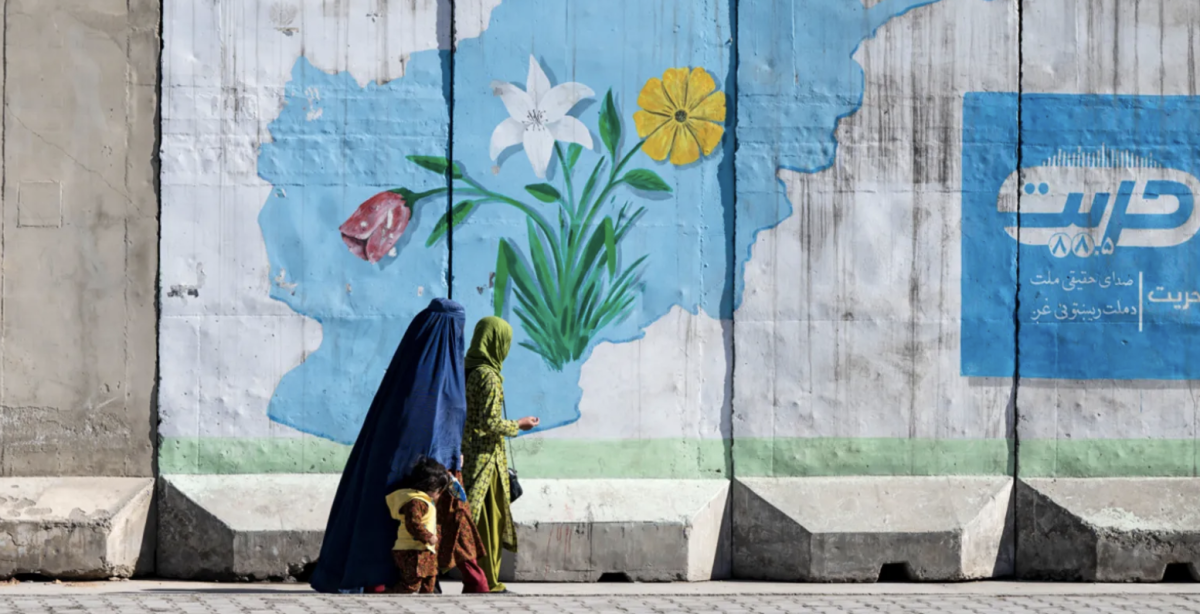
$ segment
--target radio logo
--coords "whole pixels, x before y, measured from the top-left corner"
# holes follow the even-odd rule
[[[1008,176],[997,199],[997,210],[1016,224],[1004,227],[1007,234],[1024,245],[1043,245],[1057,258],[1109,255],[1122,248],[1136,247],[1151,248],[1172,247],[1188,242],[1200,229],[1200,210],[1196,206],[1196,194],[1200,193],[1200,179],[1182,171],[1152,166],[1114,167],[1042,165],[1015,171]]]

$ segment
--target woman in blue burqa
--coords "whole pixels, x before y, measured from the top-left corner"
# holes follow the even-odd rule
[[[449,468],[459,482],[437,504],[439,571],[458,567],[463,577],[463,592],[488,592],[488,585],[476,560],[484,551],[461,487],[461,443],[466,410],[464,366],[464,308],[448,299],[435,299],[411,321],[371,405],[344,470],[330,514],[319,558],[310,583],[319,592],[383,592],[398,581],[391,548],[397,536],[398,521],[392,518],[384,498],[405,477],[417,459],[424,455]]]

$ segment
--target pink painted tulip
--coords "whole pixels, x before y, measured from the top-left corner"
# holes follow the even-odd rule
[[[372,263],[377,263],[392,250],[395,244],[404,232],[411,218],[411,209],[400,194],[384,191],[372,197],[360,205],[357,209],[339,228],[343,239],[353,255]]]

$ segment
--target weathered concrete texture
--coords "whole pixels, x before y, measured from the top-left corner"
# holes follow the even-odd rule
[[[0,478],[0,577],[6,578],[19,574],[36,574],[65,579],[96,579],[133,576],[153,570],[154,532],[151,510],[154,480],[150,478],[71,478]]]
[[[261,580],[286,578],[300,574],[318,557],[326,523],[341,475],[303,475],[277,474],[273,475],[214,475],[164,476],[161,480],[159,511],[161,521],[158,542],[157,575],[177,579]]]
[[[521,554],[509,558],[503,576],[520,581],[596,581],[605,573],[623,573],[635,581],[694,581],[725,578],[730,574],[728,482],[723,480],[524,480],[525,495],[513,507]],[[160,485],[157,575],[175,579],[278,579],[301,574],[318,556],[328,515],[340,475],[164,475]]]
[[[0,476],[75,475],[151,476],[152,472],[154,418],[151,401],[155,377],[156,325],[155,300],[158,236],[156,182],[157,95],[159,2],[150,0],[8,0],[4,12],[3,212],[0,263],[3,285],[0,315],[0,444],[3,448]]]
[[[1078,580],[1097,582],[1154,582],[1162,580],[1167,564],[1188,564],[1194,579],[1200,579],[1200,478],[1119,478],[1051,479],[1022,479],[1017,486],[1018,551],[1016,566],[1017,577],[1033,579]]]
[[[725,480],[644,480],[522,480],[525,495],[512,506],[517,529],[519,552],[501,575],[508,580],[524,582],[596,582],[605,573],[625,574],[632,581],[700,581],[730,577],[730,545],[729,482]]]
[[[877,580],[884,564],[903,564],[910,579],[925,581],[952,581],[1003,576],[1012,572],[1011,478],[1003,477],[843,477],[839,478],[749,478],[736,480],[733,487],[733,508],[736,519],[733,532],[733,575],[742,579],[832,582],[871,582]]]

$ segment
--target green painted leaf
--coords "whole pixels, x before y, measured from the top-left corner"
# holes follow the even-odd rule
[[[543,298],[537,291],[537,285],[526,266],[510,243],[506,240],[500,240],[499,249],[504,255],[507,261],[507,270],[517,290],[528,296],[539,309],[546,310]]]
[[[619,277],[611,283],[611,287],[607,296],[596,309],[588,311],[583,319],[584,326],[590,331],[589,335],[601,327],[597,322],[603,320],[617,302],[622,301],[627,297],[631,296],[630,290],[639,279],[643,263],[647,260],[647,256],[643,255],[623,271]]]
[[[612,218],[606,216],[602,224],[603,228],[605,247],[607,254],[607,262],[609,275],[613,277],[616,273],[617,257],[615,234]]]
[[[430,247],[444,236],[451,225],[456,226],[464,220],[475,208],[479,203],[475,201],[464,201],[455,206],[452,210],[450,215],[451,223],[447,225],[447,216],[441,216],[438,221],[426,242],[426,247]]]
[[[517,344],[537,354],[547,361],[553,363],[553,359],[538,345],[526,341],[522,341]]]
[[[569,146],[566,164],[568,171],[573,170],[583,150],[583,146],[577,143],[574,143]]]
[[[580,202],[582,204],[586,204],[589,200],[595,187],[602,167],[605,161],[602,158],[597,164],[586,183]]]
[[[451,165],[449,161],[444,157],[432,156],[424,156],[410,155],[407,159],[427,170],[444,176]],[[456,164],[452,164],[452,179],[461,179],[462,175],[460,167]]]
[[[549,349],[552,345],[549,337],[538,322],[527,314],[525,310],[518,309],[513,311],[522,323],[528,336],[535,342],[533,343],[544,350],[537,352],[549,358],[551,353]]]
[[[598,228],[591,236],[585,245],[577,264],[576,270],[580,271],[571,294],[578,296],[587,281],[594,277],[599,268],[597,258],[601,253],[604,246],[603,232],[602,228]]]
[[[552,203],[561,199],[561,193],[551,185],[545,183],[526,185],[525,190],[542,202]]]
[[[449,190],[445,187],[441,187],[422,192],[413,192],[406,188],[397,188],[388,191],[394,193],[401,195],[404,199],[407,205],[411,208],[420,201],[431,196],[445,193]]]
[[[618,318],[623,318],[628,315],[636,299],[636,296],[627,296],[621,303],[611,307],[602,319],[598,323],[596,330],[603,328]]]
[[[616,239],[618,243],[622,241],[627,232],[633,227],[634,223],[644,215],[646,211],[645,207],[641,207],[623,222],[617,226],[616,231],[617,232]]]
[[[633,188],[640,190],[654,192],[665,192],[670,193],[672,189],[658,174],[651,170],[645,169],[636,169],[626,174],[622,180]]]
[[[551,271],[539,233],[532,221],[527,218],[527,228],[530,245],[530,253],[540,291],[547,304],[553,308],[557,306],[557,291],[556,282]]]
[[[620,140],[622,128],[619,116],[615,108],[611,88],[607,94],[600,110],[599,127],[601,137],[611,156],[616,159],[616,150]]]
[[[503,317],[505,299],[506,295],[509,278],[508,265],[508,255],[504,249],[507,244],[505,240],[501,239],[497,254],[497,258],[493,292],[494,316],[499,317]]]

